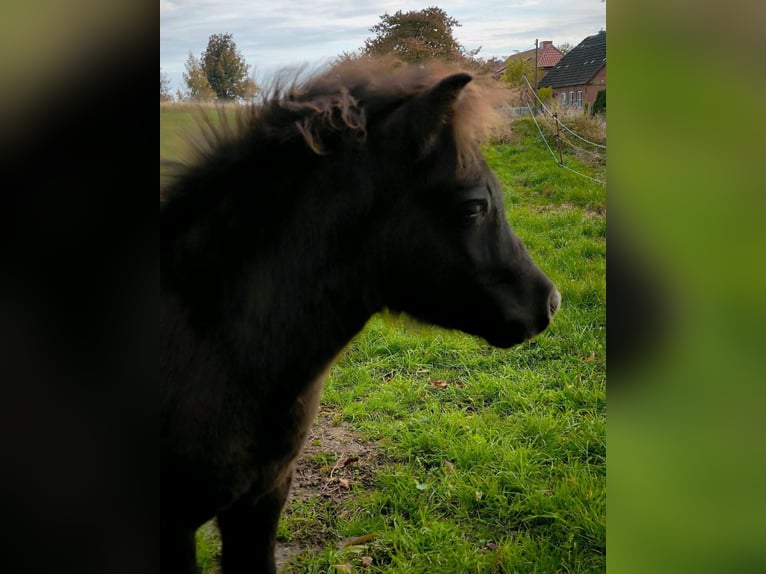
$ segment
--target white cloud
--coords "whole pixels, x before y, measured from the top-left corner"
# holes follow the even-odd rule
[[[362,47],[365,39],[372,35],[369,28],[379,22],[380,16],[386,13],[424,9],[423,1],[371,0],[365,3],[354,0],[298,0],[285,4],[247,0],[160,0],[160,65],[176,87],[181,87],[181,76],[188,53],[199,54],[205,49],[209,35],[217,33],[230,33],[248,63],[263,72],[276,71],[280,66],[328,61],[344,51],[353,51]],[[585,37],[606,26],[605,3],[595,0],[521,0],[505,2],[494,0],[443,0],[437,5],[462,25],[454,30],[457,40],[470,50],[482,46],[480,56],[507,56],[515,50],[523,50],[534,46],[535,38],[577,44]]]

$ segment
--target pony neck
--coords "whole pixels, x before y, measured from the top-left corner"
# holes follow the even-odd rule
[[[169,205],[163,221],[163,292],[176,298],[191,327],[199,337],[220,341],[224,361],[233,361],[235,370],[263,392],[276,393],[290,401],[324,371],[380,307],[369,289],[371,263],[364,250],[364,209],[353,189],[342,195],[334,193],[318,197],[309,189],[294,199],[285,210],[277,214],[278,222],[271,221],[246,194],[215,197],[212,193],[194,207],[181,203],[174,215],[175,206]]]

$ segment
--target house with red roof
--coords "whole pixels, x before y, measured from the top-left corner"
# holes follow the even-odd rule
[[[606,90],[606,31],[601,31],[596,34],[589,36],[564,56],[557,63],[538,84],[539,87],[552,87],[554,99],[564,106],[582,108],[586,105],[592,106],[599,91]]]
[[[522,60],[531,64],[533,70],[536,57],[537,57],[538,73],[537,78],[539,82],[548,72],[554,68],[564,55],[559,49],[554,46],[552,41],[546,39],[536,48],[522,52],[515,53],[507,58],[504,65],[495,70],[495,77],[500,78],[505,72],[509,64]]]

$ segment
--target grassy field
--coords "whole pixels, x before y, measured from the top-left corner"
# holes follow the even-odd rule
[[[511,135],[486,149],[486,157],[504,185],[509,220],[539,265],[557,285],[563,296],[562,308],[551,327],[534,341],[506,350],[494,349],[481,340],[455,332],[415,325],[407,319],[375,315],[330,373],[323,396],[324,423],[350,429],[378,453],[364,480],[349,473],[343,497],[303,496],[288,503],[280,529],[280,542],[292,545],[311,537],[313,544],[291,555],[283,570],[293,573],[375,572],[418,574],[447,573],[569,573],[604,572],[606,562],[605,313],[606,202],[604,186],[556,166],[530,118],[514,121]],[[177,134],[193,126],[188,112],[161,108],[161,154],[171,158],[179,152]],[[207,572],[213,572],[218,543],[214,531],[208,527],[199,532],[200,562]],[[314,456],[313,462],[330,476],[340,467],[341,453],[334,451]],[[604,179],[604,165],[582,163],[566,155],[565,164],[593,177]]]

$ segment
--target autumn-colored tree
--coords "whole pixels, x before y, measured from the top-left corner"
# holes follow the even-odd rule
[[[241,98],[245,101],[250,102],[254,100],[256,96],[261,92],[260,88],[252,78],[248,78],[245,83],[243,87]]]
[[[210,86],[218,99],[227,100],[237,100],[243,98],[248,90],[253,91],[248,82],[248,66],[243,57],[237,48],[232,35],[233,34],[215,34],[210,36],[206,50],[201,55],[201,65]]]
[[[498,69],[502,67],[505,63],[503,59],[496,57],[490,57],[486,59],[478,58],[476,60],[478,65],[481,71],[491,74],[495,73]]]
[[[192,101],[209,101],[214,99],[216,95],[211,87],[199,60],[190,52],[185,65],[186,70],[183,75],[187,88],[187,94],[185,99]]]
[[[437,7],[430,7],[422,10],[405,12],[399,11],[392,15],[385,14],[381,17],[381,21],[370,29],[376,36],[365,41],[363,52],[370,56],[393,55],[406,62],[416,63],[431,59],[438,59],[448,61],[463,61],[474,56],[478,51],[466,52],[453,36],[453,28],[461,25],[457,20],[448,16],[443,10]]]

